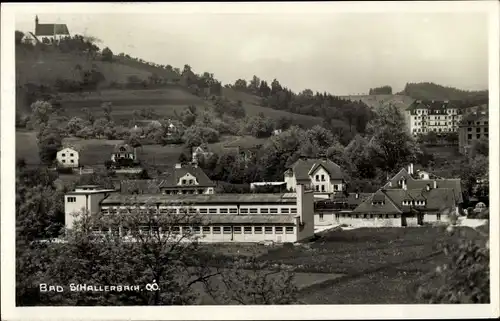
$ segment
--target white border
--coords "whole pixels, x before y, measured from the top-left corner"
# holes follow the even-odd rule
[[[84,319],[113,320],[125,319],[148,320],[208,320],[212,319],[223,320],[250,319],[254,320],[311,319],[327,319],[331,318],[354,319],[449,318],[478,318],[499,316],[499,219],[499,201],[493,195],[499,195],[498,167],[499,117],[499,7],[496,1],[445,1],[428,2],[352,2],[234,3],[156,3],[152,4],[122,3],[63,4],[59,3],[19,4],[2,4],[1,19],[1,107],[1,210],[1,251],[2,255],[1,294],[2,320],[79,320]],[[15,117],[14,30],[15,12],[34,12],[38,13],[77,13],[81,14],[114,13],[154,13],[165,12],[177,14],[208,13],[296,13],[361,12],[489,12],[489,46],[490,138],[490,161],[491,227],[491,301],[495,304],[483,305],[320,305],[296,306],[222,306],[156,307],[85,307],[63,308],[50,307],[38,308],[15,308],[15,253],[14,249],[15,223],[14,217],[15,197],[15,162],[14,121]]]

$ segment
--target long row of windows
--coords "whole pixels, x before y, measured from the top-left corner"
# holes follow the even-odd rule
[[[370,218],[372,219],[376,217],[381,218],[379,219],[386,218],[398,218],[398,214],[391,215],[393,214],[377,214],[379,215],[371,214],[354,214],[336,213],[334,218],[338,219],[342,217],[347,218],[366,218],[364,219]],[[319,221],[324,221],[324,214],[320,212],[319,217]]]
[[[187,214],[185,213],[194,214],[238,214],[238,208],[194,208],[190,207],[186,208],[172,208],[162,207],[158,209],[160,214]],[[239,214],[297,214],[297,207],[291,208],[240,208]],[[114,208],[102,208],[101,211],[104,214],[117,214],[118,210]],[[139,209],[139,212],[146,214],[149,209]],[[128,213],[128,209],[121,209],[123,214]],[[155,211],[155,208],[150,208],[149,211]],[[69,197],[68,200],[69,203]]]
[[[165,234],[169,232],[173,234],[188,234],[186,235],[195,234],[294,234],[296,228],[292,226],[173,226],[168,229],[148,226],[139,226],[136,232],[143,233],[159,232]],[[114,233],[118,233],[120,228],[116,227],[107,230],[95,227],[93,232],[102,232],[104,231]],[[129,228],[122,227],[121,230],[122,235],[129,235],[131,231]]]

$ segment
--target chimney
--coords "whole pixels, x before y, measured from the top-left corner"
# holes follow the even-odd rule
[[[134,160],[137,160],[137,154],[135,146],[134,149]]]
[[[359,199],[359,193],[356,193],[355,195],[355,199]]]
[[[434,189],[438,188],[437,187],[437,182],[438,181],[434,180]]]
[[[182,164],[180,163],[176,163],[175,166],[176,169],[178,169],[182,168]]]
[[[430,186],[428,183],[426,186],[426,190],[429,191],[430,191]]]

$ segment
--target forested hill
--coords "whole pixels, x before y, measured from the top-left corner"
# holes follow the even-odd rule
[[[403,91],[397,94],[408,96],[414,99],[425,100],[456,100],[454,101],[463,100],[476,101],[487,103],[488,99],[488,90],[478,91],[468,91],[440,85],[430,82],[423,82],[419,83],[407,83]]]

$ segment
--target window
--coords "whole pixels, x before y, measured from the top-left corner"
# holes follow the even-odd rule
[[[65,163],[66,162],[63,158],[62,162]]]
[[[481,128],[476,128],[476,132],[479,133],[481,132]]]
[[[325,178],[323,174],[321,176],[321,181],[325,181]]]
[[[224,226],[223,229],[223,233],[226,234],[230,234],[231,232],[231,227],[229,226]]]
[[[325,214],[321,213],[319,215],[319,220],[322,221],[324,220],[324,215]]]
[[[374,216],[373,214],[370,214],[370,215],[371,220]]]
[[[226,208],[220,208],[219,211],[220,214],[227,214],[228,213],[228,209]]]
[[[261,208],[260,211],[261,214],[268,214],[269,213],[269,209],[267,208]]]
[[[317,175],[315,177],[317,182],[318,180],[319,182],[319,175]]]
[[[486,127],[484,128],[483,129],[484,132],[488,132],[488,128]]]
[[[193,233],[195,234],[199,234],[201,229],[200,230],[200,226],[197,226],[193,227]]]
[[[73,157],[75,155],[72,153],[71,152],[70,157]]]
[[[294,227],[286,227],[286,234],[293,234],[294,232]]]
[[[244,234],[252,234],[252,227],[250,226],[245,226],[244,229]]]
[[[289,208],[281,208],[281,213],[284,214],[288,214],[289,212]]]
[[[296,214],[297,212],[297,208],[291,208],[291,214]]]
[[[213,229],[213,234],[220,234],[221,232],[221,227],[219,226],[214,226]]]
[[[488,125],[488,121],[484,121],[484,125]]]
[[[189,214],[196,214],[197,212],[195,208],[189,208],[188,211]]]
[[[472,134],[468,134],[468,138],[469,140],[472,139]]]
[[[216,214],[217,213],[217,209],[215,208],[209,208],[209,213],[212,214]]]
[[[265,234],[273,234],[273,227],[271,226],[266,226],[265,229]]]
[[[276,208],[271,208],[270,211],[271,214],[277,214],[278,213],[278,209]]]
[[[185,179],[181,179],[183,180],[181,181],[184,186],[186,184],[186,180]]]
[[[65,153],[64,153],[60,156],[65,157]]]
[[[255,226],[254,229],[254,233],[257,234],[262,234],[262,226]]]
[[[325,190],[325,185],[321,185],[321,191],[324,192]]]
[[[240,208],[240,213],[243,214],[247,214],[248,213],[248,209],[246,208]]]
[[[441,219],[441,213],[437,213],[436,218],[436,219],[440,221]]]
[[[237,214],[237,208],[230,208],[229,211],[230,214]]]
[[[74,163],[74,160],[70,160],[71,163]]]
[[[190,234],[192,230],[191,227],[187,226],[183,226],[185,227],[182,227],[182,233],[185,234]],[[154,231],[154,228],[153,229]]]
[[[207,214],[207,208],[200,208],[199,211],[201,214]]]
[[[318,191],[319,191],[319,185],[315,185],[315,190]],[[64,161],[63,160],[63,162],[64,162]]]
[[[368,216],[367,214],[364,214],[363,217],[364,218],[366,219]]]
[[[385,218],[389,218],[389,214],[387,214],[386,213]]]
[[[337,189],[339,189],[337,184],[334,185],[334,190],[337,191],[339,190]]]
[[[209,226],[203,226],[203,234],[210,234],[211,227]]]
[[[480,136],[482,135],[478,134],[476,136],[477,139],[480,139]]]
[[[67,202],[72,202],[70,203],[75,202],[76,202],[76,197],[67,197]]]
[[[234,226],[233,229],[234,234],[241,234],[241,227],[239,226]]]
[[[281,226],[276,226],[275,229],[275,233],[278,234],[283,234],[283,227]]]
[[[250,208],[250,213],[253,214],[257,214],[257,208]]]

